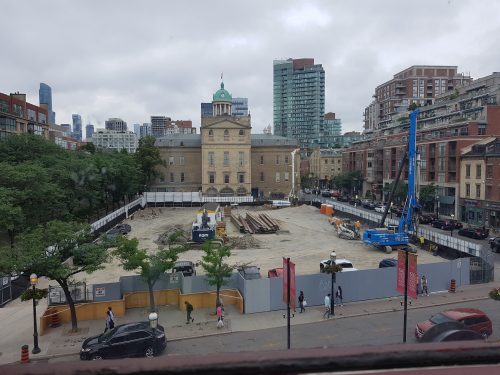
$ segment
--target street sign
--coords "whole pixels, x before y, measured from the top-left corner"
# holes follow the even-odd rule
[[[296,303],[296,295],[295,272],[295,265],[291,260],[289,265],[290,271],[290,303],[291,307],[295,309]],[[287,258],[283,258],[283,301],[286,305],[288,302],[288,277],[287,273],[288,271],[287,262]]]
[[[94,296],[97,297],[104,297],[105,295],[105,287],[96,287],[94,290]]]
[[[417,256],[415,253],[407,252],[403,250],[399,250],[398,253],[397,280],[397,286],[396,290],[404,295],[405,291],[405,257],[408,253],[408,295],[411,298],[417,298],[417,286],[418,282],[417,265]]]

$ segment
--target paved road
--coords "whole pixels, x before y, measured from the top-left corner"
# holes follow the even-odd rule
[[[292,326],[291,331],[291,347],[296,348],[307,348],[327,346],[331,347],[340,346],[375,345],[402,343],[403,311],[389,313],[369,315],[367,316],[327,320],[323,322]],[[217,336],[183,340],[170,342],[167,351],[167,355],[182,354],[205,354],[221,352],[229,352],[282,349],[286,348],[286,327],[247,332],[240,332]],[[407,343],[416,342],[413,332],[416,323],[423,320],[444,309],[449,309],[455,307],[475,307],[483,310],[494,320],[493,333],[491,339],[500,339],[500,319],[496,319],[500,302],[488,299],[479,301],[462,303],[449,305],[417,309],[408,311],[408,320]],[[320,312],[310,310],[305,313],[320,314]]]

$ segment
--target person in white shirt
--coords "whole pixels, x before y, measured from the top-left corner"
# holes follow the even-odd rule
[[[325,311],[323,315],[323,318],[329,318],[330,316],[330,312],[331,304],[330,295],[329,293],[326,297],[325,295],[324,303],[325,307]]]

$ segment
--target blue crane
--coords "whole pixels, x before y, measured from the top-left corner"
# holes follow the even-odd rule
[[[394,185],[381,222],[382,227],[386,216],[391,203],[393,193],[398,183],[400,174],[407,159],[408,165],[408,192],[404,208],[396,231],[395,229],[381,228],[369,229],[364,232],[363,237],[364,243],[383,249],[389,254],[394,249],[407,248],[409,241],[409,233],[414,231],[413,213],[414,209],[418,207],[415,188],[416,184],[416,167],[417,157],[416,140],[417,118],[419,111],[418,109],[410,113],[410,121],[408,142],[406,155],[401,163],[400,169]]]

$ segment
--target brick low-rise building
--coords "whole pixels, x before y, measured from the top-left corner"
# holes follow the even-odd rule
[[[26,101],[26,94],[15,93],[8,95],[0,93],[0,139],[12,134],[19,134],[28,133],[41,136],[47,139],[49,138],[48,111],[47,108],[37,106]]]
[[[440,214],[459,216],[459,183],[461,179],[460,162],[461,150],[488,137],[500,135],[500,73],[494,73],[436,97],[434,104],[421,107],[417,123],[417,147],[421,157],[419,177],[420,185],[435,184],[438,188]],[[343,170],[348,171],[360,170],[363,175],[363,196],[368,191],[374,193],[378,199],[385,199],[383,189],[395,179],[399,165],[405,152],[408,135],[408,111],[382,128],[365,132],[365,140],[354,142],[351,147],[343,152]],[[407,179],[406,170],[401,178]]]

